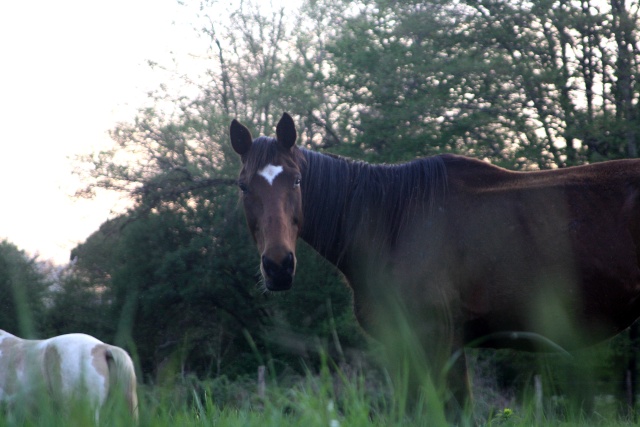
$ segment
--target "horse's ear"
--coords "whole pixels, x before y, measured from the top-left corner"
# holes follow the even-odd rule
[[[248,128],[243,125],[235,119],[233,119],[230,126],[230,135],[231,143],[233,148],[239,155],[243,156],[248,153],[252,145],[252,141],[253,139],[250,132]]]
[[[276,127],[276,134],[278,143],[284,148],[288,150],[292,148],[295,144],[297,137],[297,135],[294,122],[292,118],[289,114],[285,112],[282,116]]]

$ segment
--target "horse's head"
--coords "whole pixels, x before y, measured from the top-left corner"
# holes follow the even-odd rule
[[[242,167],[238,181],[242,194],[242,200],[248,225],[261,255],[261,270],[266,288],[272,291],[288,290],[292,285],[296,267],[295,246],[302,227],[302,199],[300,186],[301,180],[300,164],[302,155],[295,145],[297,135],[293,119],[285,112],[276,127],[276,138],[261,137],[253,140],[250,131],[235,119],[231,122],[230,135],[233,148],[241,157]]]

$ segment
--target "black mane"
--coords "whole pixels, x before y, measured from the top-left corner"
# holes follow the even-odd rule
[[[350,243],[362,233],[367,233],[365,238],[369,239],[373,247],[392,248],[399,234],[418,212],[424,217],[432,212],[437,200],[441,201],[446,191],[446,169],[441,156],[424,158],[401,164],[386,164],[376,165],[312,151],[301,149],[307,164],[302,166],[302,184],[304,219],[302,238],[324,256],[338,265]]]

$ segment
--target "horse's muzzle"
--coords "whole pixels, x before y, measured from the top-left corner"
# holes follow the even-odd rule
[[[262,271],[265,281],[266,288],[271,291],[281,291],[288,290],[292,287],[294,274],[295,274],[295,258],[293,253],[289,252],[280,263],[276,262],[264,255],[262,257]]]

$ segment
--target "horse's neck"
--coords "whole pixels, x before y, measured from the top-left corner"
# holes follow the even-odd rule
[[[346,274],[349,268],[362,268],[362,262],[368,267],[385,268],[379,263],[387,262],[399,239],[409,238],[414,229],[421,229],[444,199],[447,184],[446,169],[442,157],[431,157],[396,166],[375,165],[304,151],[307,164],[303,171],[303,200],[304,224],[301,237],[323,256],[339,268]]]
[[[361,250],[357,246],[362,244],[363,223],[371,223],[370,200],[363,196],[363,191],[373,191],[375,186],[381,183],[362,179],[377,167],[361,162],[355,162],[342,158],[306,151],[307,165],[303,172],[303,206],[304,224],[301,237],[320,254],[343,271],[350,259]]]

